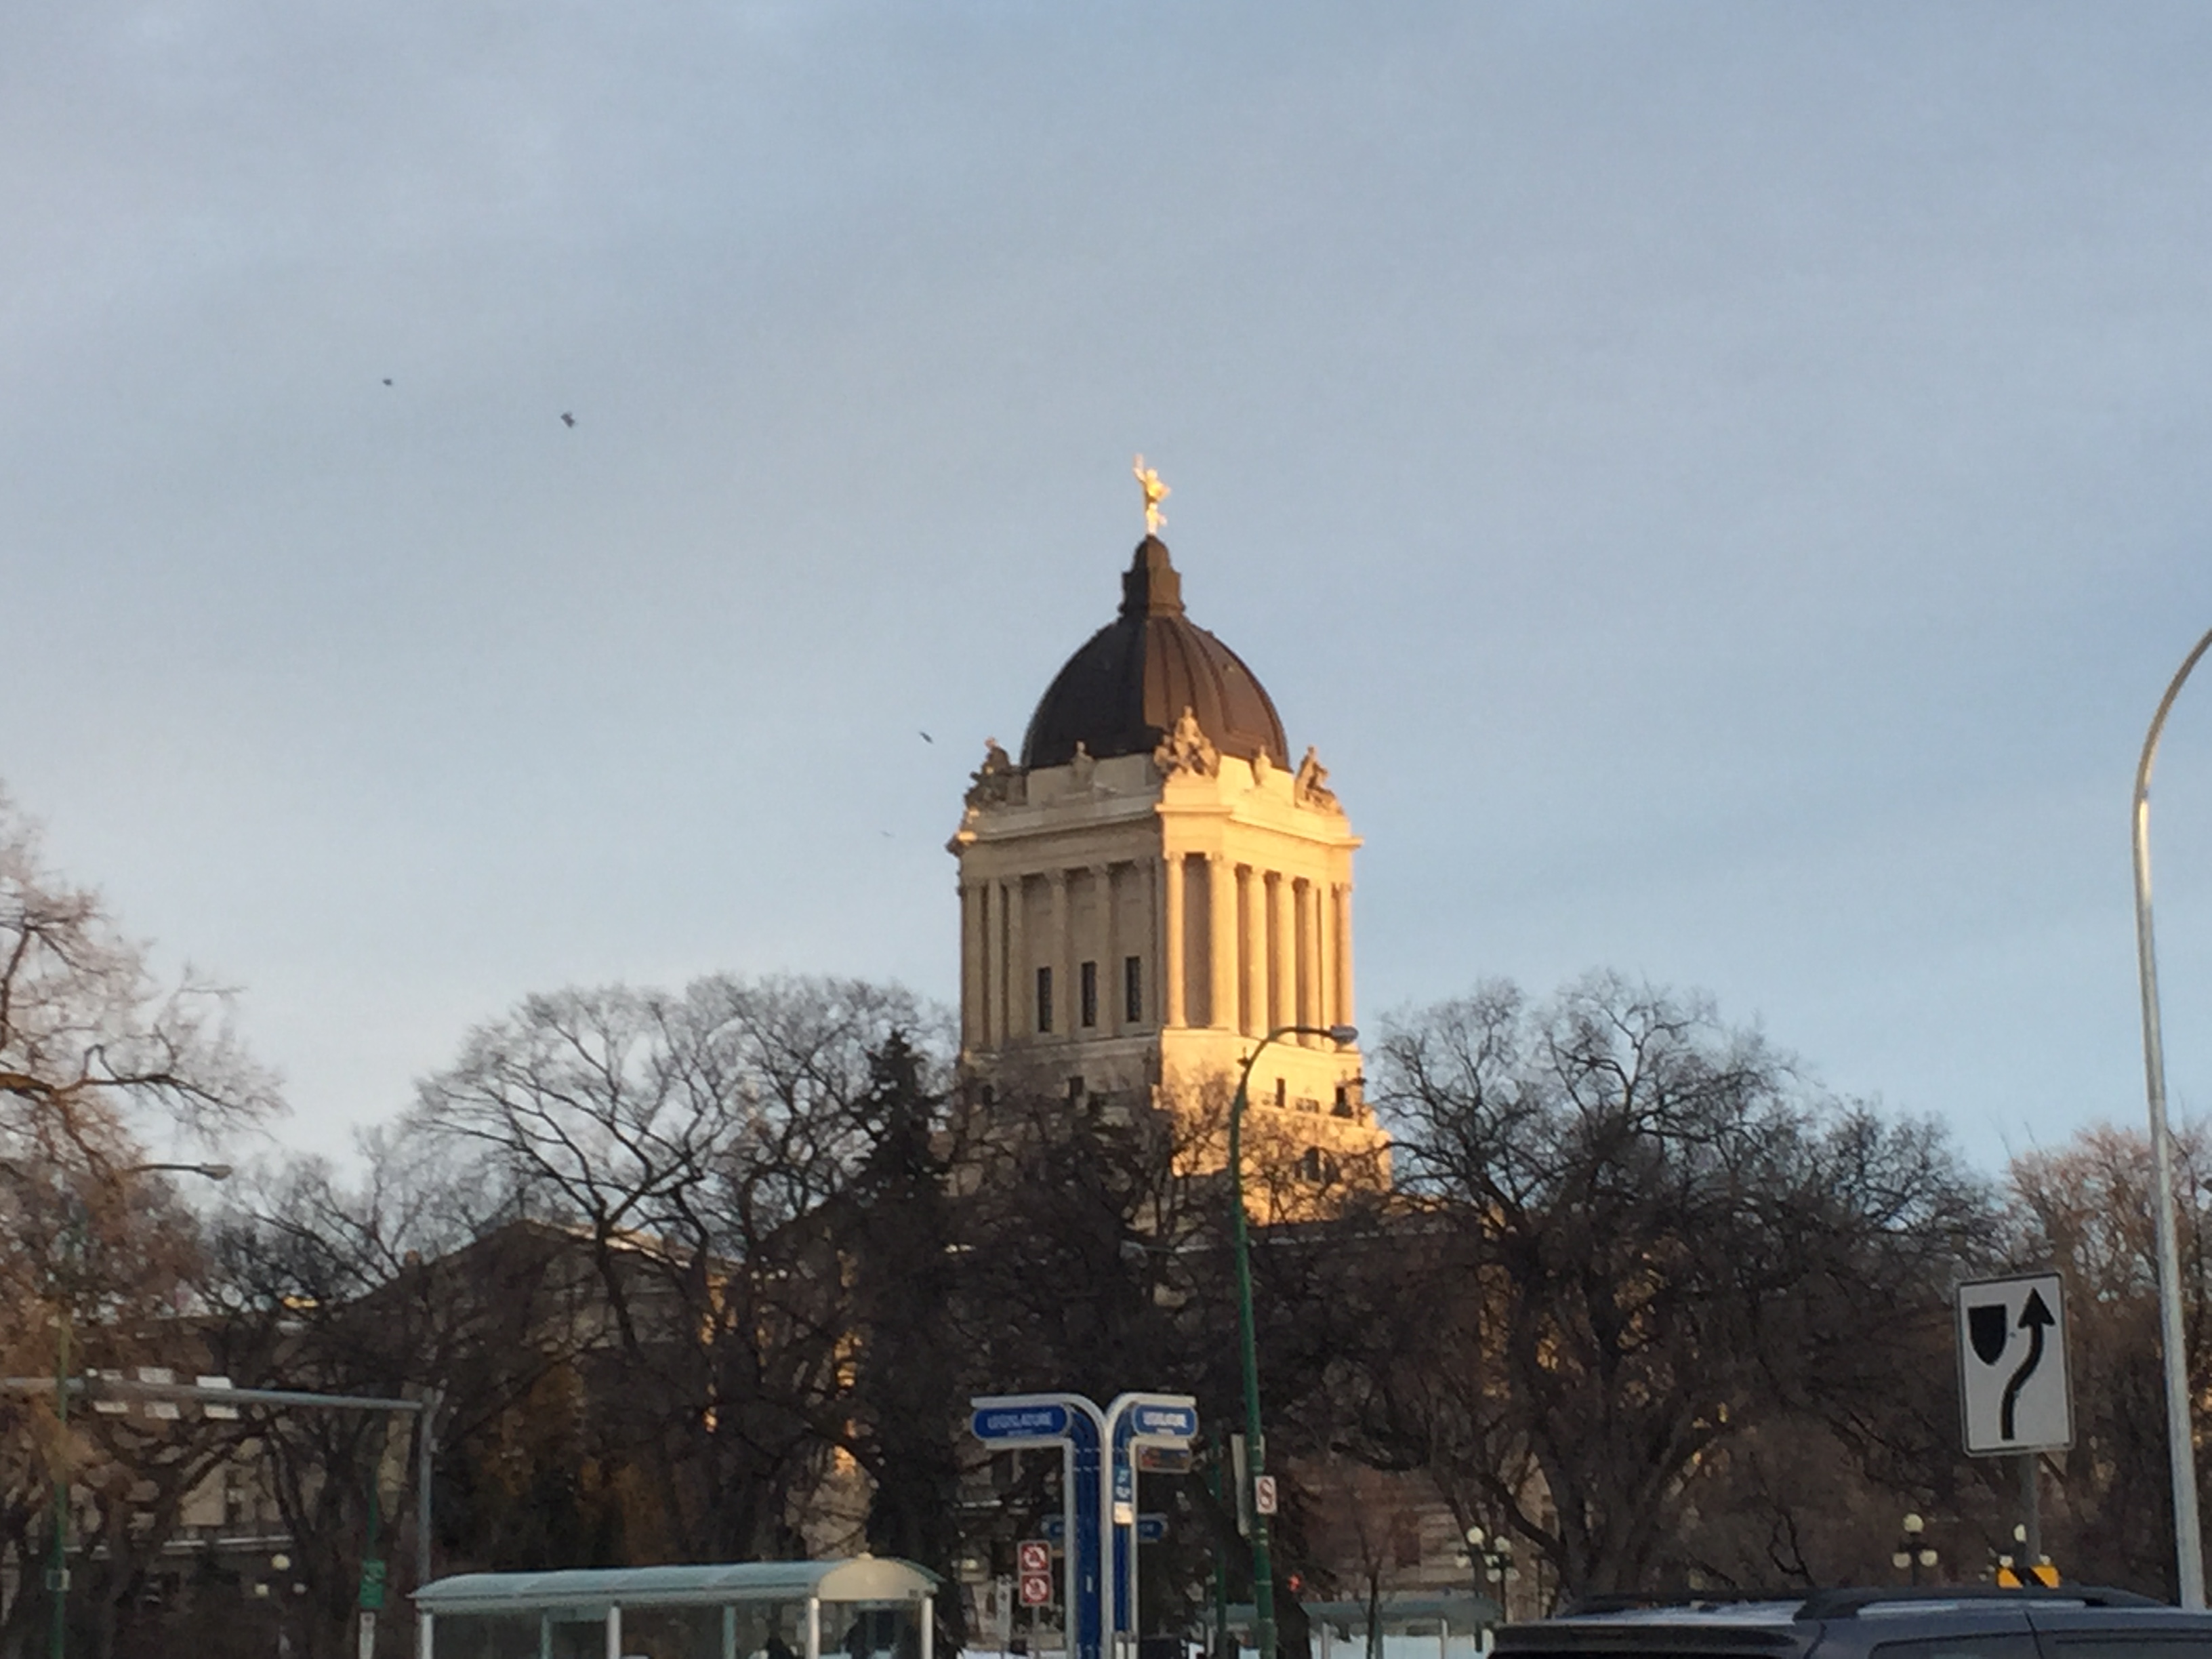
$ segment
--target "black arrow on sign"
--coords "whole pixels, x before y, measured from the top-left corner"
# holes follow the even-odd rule
[[[2018,1321],[2019,1328],[2030,1331],[2030,1345],[2027,1356],[2008,1381],[2001,1401],[2000,1437],[2008,1441],[2015,1438],[2015,1407],[2020,1393],[2044,1357],[2045,1343],[2045,1330],[2057,1322],[2038,1291],[2033,1288]]]

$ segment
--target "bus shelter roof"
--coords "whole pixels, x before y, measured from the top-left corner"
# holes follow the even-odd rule
[[[842,1560],[785,1561],[457,1575],[434,1581],[414,1593],[418,1609],[435,1615],[665,1606],[715,1606],[750,1602],[823,1601],[892,1604],[917,1602],[934,1594],[937,1575],[902,1559],[864,1556]]]

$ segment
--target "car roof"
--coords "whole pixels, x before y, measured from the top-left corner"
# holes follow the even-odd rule
[[[1988,1586],[1934,1586],[1739,1592],[1687,1591],[1672,1594],[1589,1598],[1551,1620],[1502,1627],[1495,1644],[1503,1652],[1719,1651],[1782,1656],[1802,1652],[1839,1622],[1867,1620],[1870,1640],[1955,1630],[1963,1619],[1985,1623],[1991,1614],[2032,1615],[2032,1622],[2077,1629],[2150,1623],[2166,1630],[2212,1632],[2212,1615],[2176,1608],[2132,1592],[2091,1585],[2013,1589]]]

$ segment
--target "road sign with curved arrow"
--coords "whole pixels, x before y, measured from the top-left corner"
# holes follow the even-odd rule
[[[2073,1441],[2062,1279],[2057,1273],[2040,1273],[1963,1283],[1956,1290],[1961,1406],[1966,1449],[1972,1455],[1992,1455],[2063,1449]]]

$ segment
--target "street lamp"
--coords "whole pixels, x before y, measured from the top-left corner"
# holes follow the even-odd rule
[[[1233,1237],[1248,1453],[1256,1644],[1260,1659],[1275,1659],[1275,1626],[1268,1516],[1261,1511],[1258,1500],[1258,1482],[1264,1471],[1264,1440],[1261,1425],[1248,1230],[1241,1157],[1241,1127],[1248,1103],[1249,1078],[1255,1063],[1268,1046],[1285,1036],[1297,1035],[1324,1036],[1344,1047],[1357,1042],[1358,1030],[1348,1024],[1322,1027],[1288,1024],[1270,1030],[1245,1058],[1231,1107],[1229,1125],[1229,1163],[1231,1182]]]
[[[1902,1535],[1892,1557],[1893,1567],[1910,1571],[1910,1583],[1917,1587],[1920,1583],[1922,1569],[1934,1569],[1939,1559],[1936,1550],[1925,1543],[1923,1535],[1925,1522],[1917,1513],[1907,1513],[1900,1521]]]
[[[2168,1127],[2152,914],[2148,839],[2148,791],[2162,726],[2185,680],[2212,643],[2209,630],[2188,655],[2170,683],[2149,726],[2139,760],[2133,794],[2132,836],[2139,977],[2153,1170],[2153,1200],[2158,1254],[2158,1282],[2167,1437],[2180,1602],[2185,1607],[2203,1608],[2206,1600],[2181,1300],[2177,1224],[2173,1198],[2172,1142]]]
[[[1469,1548],[1469,1562],[1476,1575],[1475,1589],[1480,1595],[1485,1579],[1497,1587],[1497,1598],[1501,1617],[1509,1616],[1507,1585],[1519,1577],[1514,1560],[1510,1540],[1502,1534],[1488,1538],[1480,1526],[1470,1526],[1463,1534]]]
[[[65,1659],[67,1601],[70,1577],[67,1562],[69,1514],[67,1475],[58,1467],[52,1481],[50,1501],[50,1563],[46,1579],[52,1599],[48,1650],[51,1659]],[[65,1292],[58,1299],[55,1407],[62,1438],[65,1442],[69,1417],[70,1349],[73,1325],[70,1299]],[[193,1173],[217,1182],[227,1180],[234,1171],[228,1164],[155,1162],[127,1166],[111,1172],[111,1180],[150,1172]]]

